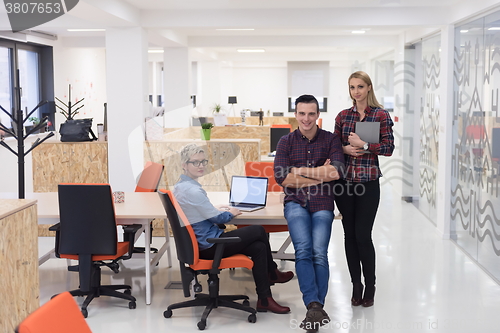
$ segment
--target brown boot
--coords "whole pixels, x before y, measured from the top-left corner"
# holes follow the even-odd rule
[[[270,311],[274,313],[281,314],[285,314],[291,311],[289,307],[284,307],[280,305],[271,297],[268,297],[264,299],[258,299],[257,306],[257,311],[260,312],[265,312]]]
[[[351,301],[352,306],[358,306],[363,304],[363,298],[362,296],[364,287],[362,283],[353,283],[353,289]]]
[[[362,306],[365,307],[370,307],[374,305],[374,302],[375,286],[366,286],[364,294],[362,301]]]
[[[270,276],[270,285],[274,285],[276,283],[285,283],[289,281],[294,277],[294,273],[291,271],[282,272],[277,269],[276,268],[274,273],[276,277],[277,278],[273,278],[271,273]]]
[[[309,332],[313,332],[318,330],[322,326],[330,322],[330,319],[327,313],[323,309],[323,305],[317,302],[312,302],[307,305],[307,310],[306,317],[301,323],[299,327]]]

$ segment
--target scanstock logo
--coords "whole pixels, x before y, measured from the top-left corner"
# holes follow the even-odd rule
[[[29,29],[45,23],[63,15],[75,7],[80,0],[43,0],[39,1],[27,0],[4,0],[5,6],[10,23],[12,31],[16,32]]]

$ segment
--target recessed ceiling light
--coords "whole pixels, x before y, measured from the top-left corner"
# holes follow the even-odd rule
[[[489,30],[500,30],[500,27],[491,27],[489,28],[487,29]]]
[[[215,30],[222,31],[253,31],[256,29],[252,28],[219,28],[221,29],[217,29]]]
[[[72,32],[90,32],[101,31],[105,31],[105,29],[67,29],[67,31]]]
[[[469,30],[465,29],[464,30],[460,30],[460,33],[465,33],[469,32]]]
[[[148,50],[148,53],[164,53],[164,50],[162,49],[152,49]]]
[[[246,53],[261,53],[266,51],[263,49],[237,49],[237,52]]]
[[[363,34],[367,31],[361,30],[354,30],[350,33],[357,34]]]

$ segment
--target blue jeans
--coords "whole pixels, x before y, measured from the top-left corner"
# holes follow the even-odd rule
[[[295,265],[300,289],[303,295],[303,301],[306,306],[311,302],[317,302],[324,304],[326,295],[328,290],[329,272],[329,267],[327,254],[331,233],[333,218],[334,216],[333,211],[326,210],[310,213],[308,207],[303,207],[299,204],[294,202],[287,202],[284,208],[284,215],[287,221],[290,235],[295,249]]]

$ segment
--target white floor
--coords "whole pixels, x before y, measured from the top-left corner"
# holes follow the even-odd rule
[[[373,234],[377,255],[377,289],[374,306],[370,308],[350,307],[351,284],[344,256],[342,227],[339,220],[335,220],[329,253],[330,265],[330,285],[325,308],[332,320],[330,324],[322,328],[319,332],[418,332],[425,331],[458,333],[465,332],[500,332],[500,286],[450,241],[440,239],[433,226],[414,206],[401,200],[399,195],[387,185],[382,188],[382,198]],[[126,283],[132,285],[132,293],[137,299],[137,309],[130,310],[126,301],[102,297],[90,303],[87,321],[93,332],[112,333],[147,332],[197,332],[197,323],[202,312],[202,308],[174,310],[173,317],[168,319],[163,318],[163,312],[169,304],[184,300],[182,290],[164,289],[168,282],[180,280],[178,265],[175,255],[175,247],[172,243],[174,266],[168,269],[165,255],[153,275],[153,296],[151,305],[145,305],[144,287],[144,273],[140,268],[143,260],[126,260],[119,275],[103,268],[103,283]],[[213,311],[209,316],[206,330],[216,332],[253,332],[261,330],[271,332],[306,332],[296,327],[306,314],[296,278],[286,284],[274,286],[272,290],[276,300],[292,309],[291,314],[281,315],[266,313],[257,313],[257,323],[248,323],[246,314],[236,310],[220,308]],[[76,288],[78,284],[77,273],[67,272],[65,260],[51,259],[40,267],[41,304],[45,303],[53,294]],[[221,292],[226,293],[244,293],[250,296],[251,304],[255,306],[256,298],[254,284],[249,271],[238,269],[232,272],[224,271],[221,275]],[[40,251],[44,251],[53,246],[53,238],[39,238]],[[286,235],[273,234],[271,244],[277,246]],[[278,262],[281,269],[294,270],[294,262]],[[160,246],[162,238],[154,238],[153,245]],[[201,281],[205,292],[207,288],[204,277]]]

